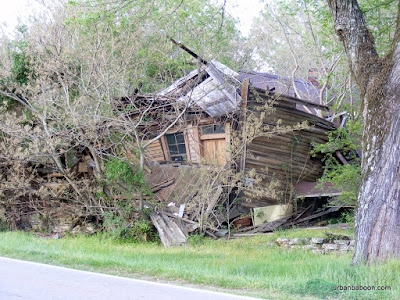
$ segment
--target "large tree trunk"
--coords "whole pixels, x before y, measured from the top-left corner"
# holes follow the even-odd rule
[[[384,57],[380,58],[376,52],[372,35],[367,28],[361,11],[356,0],[328,0],[335,25],[335,29],[344,46],[350,67],[357,81],[362,103],[363,125],[362,185],[358,200],[358,205],[356,217],[356,245],[353,263],[359,264],[364,262],[371,263],[386,260],[390,258],[400,258],[400,135],[400,47],[398,43],[399,30],[397,30],[392,51]]]

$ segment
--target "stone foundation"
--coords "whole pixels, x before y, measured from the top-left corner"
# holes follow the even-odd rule
[[[350,251],[354,251],[354,240],[329,240],[329,241],[325,238],[295,238],[291,239],[287,238],[279,238],[275,241],[268,244],[271,245],[278,245],[279,247],[293,249],[301,249],[310,250],[314,253],[318,254],[337,253],[345,253]]]

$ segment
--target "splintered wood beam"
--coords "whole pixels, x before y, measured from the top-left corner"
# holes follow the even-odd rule
[[[209,64],[208,63],[207,61],[202,58],[194,52],[188,48],[183,44],[176,41],[171,37],[167,36],[173,43],[185,51],[205,65]]]
[[[160,213],[158,214],[154,212],[150,213],[150,218],[153,224],[156,228],[159,234],[160,238],[165,247],[177,246],[181,245],[186,244],[187,240],[186,236],[178,225],[174,222],[168,218],[169,217]]]

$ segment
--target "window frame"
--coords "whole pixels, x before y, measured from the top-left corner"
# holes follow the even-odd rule
[[[171,161],[180,162],[187,161],[188,159],[188,155],[186,145],[185,134],[182,132],[177,132],[173,133],[167,134],[165,136],[165,143],[168,153],[170,162]],[[175,158],[179,158],[181,157],[183,159],[173,159]],[[179,135],[179,139],[178,141],[178,137]],[[170,139],[173,138],[173,140]]]

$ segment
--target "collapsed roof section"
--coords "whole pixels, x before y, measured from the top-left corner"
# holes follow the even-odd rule
[[[179,102],[185,102],[189,107],[198,106],[202,111],[206,112],[209,116],[214,117],[231,114],[239,109],[242,99],[236,90],[240,81],[238,80],[239,74],[217,61],[213,60],[206,65],[204,65],[192,71],[188,74],[174,82],[172,85],[161,91],[156,95],[170,98],[174,97]]]
[[[321,110],[328,110],[328,108],[320,104],[320,89],[307,81],[295,79],[294,84],[296,89],[292,86],[290,79],[271,74],[252,72],[242,72],[238,73],[217,61],[213,60],[205,65],[203,64],[183,77],[177,80],[171,85],[158,93],[157,97],[165,97],[177,99],[177,102],[184,102],[191,107],[206,113],[211,117],[215,117],[232,114],[239,110],[243,100],[237,92],[241,82],[248,77],[251,87],[261,90],[266,91],[271,95],[283,96],[291,98],[296,104],[296,108],[298,109],[317,116],[321,116]]]

